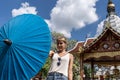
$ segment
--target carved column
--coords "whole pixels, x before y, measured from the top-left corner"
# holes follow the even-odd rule
[[[91,74],[92,80],[94,80],[94,62],[92,58],[91,63]]]
[[[83,62],[83,56],[84,55],[80,54],[80,72],[81,80],[83,80],[84,71]]]

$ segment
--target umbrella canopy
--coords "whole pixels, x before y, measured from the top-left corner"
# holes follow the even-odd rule
[[[45,22],[41,17],[35,15],[29,14],[26,14],[15,17],[6,24],[4,26],[0,27],[0,80],[30,80],[30,78],[34,76],[41,68],[45,62],[47,57],[48,57],[49,52],[51,44],[51,36],[50,31],[47,24]]]

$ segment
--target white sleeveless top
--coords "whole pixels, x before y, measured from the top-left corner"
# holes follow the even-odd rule
[[[61,57],[57,54],[59,53],[55,53],[52,58],[52,63],[50,69],[49,68],[49,73],[52,72],[58,72],[63,74],[68,77],[68,73],[69,59],[70,59],[69,56],[70,56],[68,52],[66,55],[65,55]],[[57,64],[59,62],[58,58],[61,58],[60,63],[59,67]]]

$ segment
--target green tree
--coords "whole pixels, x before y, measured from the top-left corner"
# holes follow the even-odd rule
[[[90,78],[91,70],[91,69],[90,65],[86,64],[84,64],[84,72],[86,77]]]
[[[79,57],[77,55],[73,54],[74,55],[74,59],[73,70],[73,80],[80,80],[80,70]]]

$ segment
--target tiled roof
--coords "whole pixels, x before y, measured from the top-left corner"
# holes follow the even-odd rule
[[[84,43],[84,41],[79,41],[81,42],[77,42],[74,48],[68,51],[69,53],[73,53],[73,54],[78,52],[80,47],[83,47]]]
[[[94,39],[95,38],[87,38],[86,41],[81,41],[76,43],[75,47],[69,51],[67,51],[71,53],[75,53],[79,52],[79,48],[82,47],[83,48],[91,43]]]

